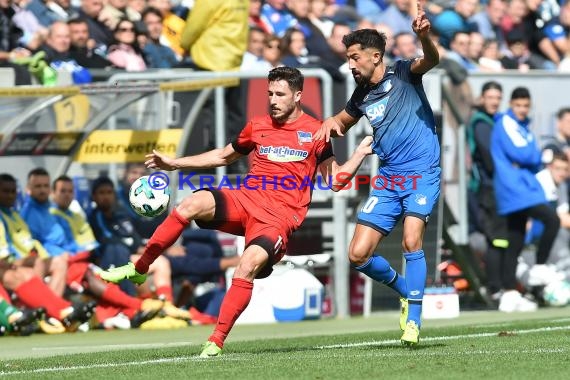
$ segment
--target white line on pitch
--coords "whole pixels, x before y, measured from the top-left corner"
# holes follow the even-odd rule
[[[490,332],[488,333],[478,333],[447,336],[443,336],[425,337],[421,338],[421,342],[452,340],[471,338],[476,338],[493,337],[498,336],[499,332]],[[319,346],[315,348],[322,349],[344,348],[353,347],[371,346],[382,345],[400,344],[400,340],[384,340],[380,341],[372,341],[356,343],[338,344]],[[506,331],[509,333],[518,334],[523,334],[555,331],[566,330],[570,330],[570,326],[555,326],[553,327],[547,327],[531,329]]]
[[[151,364],[176,363],[186,361],[205,361],[213,359],[203,359],[196,356],[184,356],[180,357],[125,362],[123,363],[107,363],[65,367],[53,367],[39,368],[30,370],[8,371],[0,371],[0,377],[4,376],[53,372],[81,370],[99,368],[111,368],[127,366],[137,366]],[[498,332],[482,333],[428,337],[422,338],[422,342],[429,341],[436,341],[453,340],[469,338],[480,338],[498,336]],[[356,347],[364,346],[385,345],[399,344],[399,340],[384,340],[380,341],[375,341],[346,344],[339,344],[313,347],[317,349],[330,349]],[[520,330],[512,330],[508,333],[519,334],[523,334],[558,331],[565,330],[570,330],[570,326],[557,326],[555,327],[549,327]],[[567,352],[563,349],[537,349],[533,350],[501,350],[500,353],[554,353]],[[251,354],[244,355],[240,354],[229,354],[214,360],[251,360]],[[473,350],[464,353],[472,353],[489,354],[495,352],[491,350]],[[384,353],[387,355],[403,355],[407,353]],[[439,353],[424,353],[428,355],[438,355]],[[441,353],[447,355],[449,353]]]
[[[195,344],[192,342],[173,342],[169,343],[157,343],[125,344],[99,345],[85,346],[68,346],[46,347],[33,347],[31,351],[40,351],[63,350],[78,350],[85,349],[90,351],[93,349],[121,349],[130,348],[134,349],[139,348],[151,348],[172,347],[185,346]]]

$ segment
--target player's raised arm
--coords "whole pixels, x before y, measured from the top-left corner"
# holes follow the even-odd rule
[[[346,161],[342,166],[337,163],[334,157],[331,157],[320,164],[319,168],[323,178],[328,182],[331,178],[333,183],[327,183],[334,192],[338,191],[345,187],[353,177],[364,160],[368,155],[372,154],[372,144],[373,140],[372,136],[366,136],[359,145],[348,161]]]
[[[230,165],[232,163],[243,156],[243,155],[235,151],[231,143],[223,148],[214,149],[198,155],[182,157],[180,158],[171,158],[155,150],[150,154],[146,155],[145,165],[149,168],[154,169],[160,169],[170,171],[180,169],[204,169]]]
[[[333,116],[326,119],[321,126],[321,127],[314,136],[314,140],[320,140],[325,139],[326,142],[329,142],[331,137],[337,137],[342,136],[359,120],[349,115],[344,109],[337,114]]]
[[[431,27],[431,23],[427,18],[419,0],[416,0],[417,6],[417,13],[416,17],[412,23],[412,28],[418,37],[422,46],[423,56],[416,59],[411,66],[411,72],[418,74],[424,74],[439,63],[439,53],[429,34]]]

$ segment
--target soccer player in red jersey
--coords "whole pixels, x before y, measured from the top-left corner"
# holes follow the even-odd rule
[[[182,201],[156,230],[147,244],[143,255],[135,264],[131,263],[102,273],[101,277],[108,281],[117,282],[127,278],[136,283],[144,282],[150,264],[163,252],[178,239],[186,226],[193,220],[202,228],[216,229],[233,234],[245,236],[245,250],[235,271],[231,285],[223,301],[215,330],[204,345],[200,357],[220,356],[224,342],[234,323],[247,306],[251,298],[254,279],[267,277],[271,273],[273,265],[280,261],[285,252],[288,239],[293,232],[298,229],[305,218],[311,200],[311,184],[318,168],[327,183],[335,192],[347,184],[346,175],[354,175],[366,156],[371,154],[371,137],[365,138],[348,161],[341,166],[336,162],[330,142],[313,141],[312,137],[320,128],[321,122],[303,112],[301,105],[303,77],[299,70],[287,67],[279,67],[270,71],[268,78],[269,115],[254,118],[250,120],[235,141],[223,148],[213,150],[194,156],[173,159],[156,152],[148,155],[147,167],[167,170],[212,168],[230,164],[245,155],[253,154],[250,172],[238,188],[208,189],[196,192]]]

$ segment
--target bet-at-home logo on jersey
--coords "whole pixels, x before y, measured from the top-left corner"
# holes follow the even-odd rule
[[[288,162],[301,161],[308,157],[308,151],[302,150],[292,149],[288,147],[282,146],[272,147],[274,146],[260,146],[259,151],[259,155],[266,155],[269,160],[276,162]]]
[[[370,122],[370,123],[377,122],[381,122],[384,117],[389,97],[389,96],[381,100],[366,107],[366,114]]]

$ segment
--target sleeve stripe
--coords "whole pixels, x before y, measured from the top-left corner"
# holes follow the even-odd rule
[[[253,149],[254,148],[249,148],[242,146],[239,145],[237,141],[232,141],[231,144],[234,150],[239,153],[243,155],[248,155]]]

